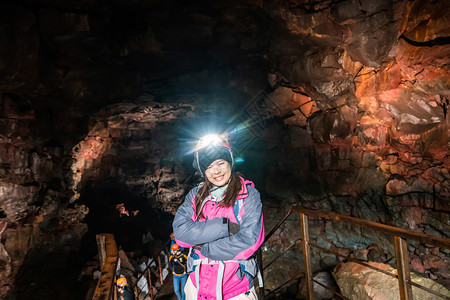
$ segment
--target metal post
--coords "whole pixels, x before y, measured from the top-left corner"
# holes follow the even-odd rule
[[[411,279],[410,276],[409,258],[408,253],[406,240],[400,237],[396,236],[394,238],[398,275],[398,279],[400,295],[400,300],[413,300],[412,293],[412,289],[410,283],[409,283]]]
[[[147,270],[148,280],[148,285],[151,298],[151,300],[153,300],[153,289],[151,277],[150,266]]]
[[[135,300],[138,300],[139,298],[139,294],[138,290],[137,285],[134,286],[135,296]]]
[[[162,272],[161,259],[160,255],[158,255],[158,262],[159,268],[160,280],[161,286],[164,284],[162,276]]]
[[[306,214],[300,213],[301,230],[302,238],[302,243],[304,263],[306,284],[307,292],[307,296],[309,300],[314,300],[314,294],[312,277],[311,262],[311,251],[309,243],[309,239],[308,218]]]
[[[261,273],[261,277],[263,281],[264,280],[263,271],[262,252],[261,247],[260,247],[257,252],[257,255],[258,267]],[[261,283],[259,283],[259,298],[260,300],[264,300],[264,287],[261,287],[262,284],[263,286],[263,282]]]

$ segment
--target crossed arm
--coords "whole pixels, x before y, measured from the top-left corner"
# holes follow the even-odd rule
[[[244,203],[242,221],[239,232],[230,236],[228,220],[225,221],[224,218],[216,218],[200,222],[191,220],[194,213],[192,201],[198,189],[194,188],[186,197],[185,201],[178,210],[174,220],[173,227],[176,240],[180,246],[191,247],[202,244],[201,251],[202,255],[215,260],[246,259],[252,255],[262,243],[264,235],[262,208],[259,192],[253,188],[248,188],[249,194]]]

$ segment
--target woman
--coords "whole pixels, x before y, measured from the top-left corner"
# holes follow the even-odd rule
[[[258,268],[253,255],[264,240],[264,229],[262,211],[262,206],[259,193],[251,181],[247,181],[233,172],[234,161],[231,149],[225,138],[217,135],[203,137],[199,142],[194,155],[194,166],[203,178],[203,182],[189,192],[176,214],[173,225],[176,243],[185,247],[192,247],[188,259],[187,269],[189,276],[185,289],[187,299],[234,299],[257,299],[254,287],[254,278],[257,274]]]

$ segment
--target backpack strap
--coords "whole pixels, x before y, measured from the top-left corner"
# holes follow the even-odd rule
[[[239,225],[241,224],[242,220],[242,218],[240,212],[244,205],[244,202],[246,198],[238,198],[233,206],[233,211],[236,219]],[[252,181],[246,180],[248,181],[243,181],[243,183],[246,186],[250,185],[250,186],[254,187],[254,183]],[[247,191],[247,188],[244,189]],[[248,191],[247,194],[248,196]]]
[[[237,221],[240,226],[242,219],[240,213],[240,212],[244,204],[244,202],[245,198],[241,198],[236,201],[233,207],[233,211]]]

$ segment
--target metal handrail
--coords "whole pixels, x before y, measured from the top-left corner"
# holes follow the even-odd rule
[[[264,266],[262,270],[265,270],[267,268],[273,263],[280,257],[290,250],[293,246],[294,246],[299,242],[302,240],[299,238],[297,239],[286,248],[280,255],[276,257],[270,262]]]
[[[292,213],[298,213],[300,217],[303,254],[304,259],[305,275],[307,282],[306,286],[307,290],[308,299],[314,299],[313,282],[317,282],[312,278],[311,257],[311,246],[319,249],[325,252],[331,253],[336,255],[366,266],[377,271],[398,279],[401,300],[412,300],[412,290],[411,286],[414,286],[445,299],[450,299],[450,298],[411,281],[410,275],[408,253],[406,239],[414,240],[428,245],[450,249],[450,239],[442,238],[429,235],[370,221],[365,220],[343,215],[315,210],[306,209],[296,206],[292,206],[287,213],[272,229],[265,237],[265,243],[286,220]],[[385,233],[394,236],[398,276],[375,267],[356,259],[346,257],[334,251],[319,246],[310,242],[309,238],[308,221],[308,215],[310,216],[328,219],[342,222],[367,228]],[[347,299],[342,295],[333,290],[333,293],[342,298]],[[277,259],[287,251],[285,251],[274,259]],[[270,294],[282,287],[279,287],[269,293]],[[270,263],[274,263],[273,259]]]
[[[149,288],[150,298],[153,299],[158,295],[159,291],[157,291],[156,295],[153,295],[151,280],[151,274],[150,270],[151,264],[155,261],[153,257],[147,264],[142,273],[138,277],[133,287],[136,292],[137,288],[137,284],[141,278],[147,275],[148,282]],[[159,268],[161,286],[165,284],[164,283],[162,276],[162,269],[160,257],[159,258],[160,253],[166,249],[168,244],[170,243],[171,239],[169,239],[165,244],[165,246],[159,250],[158,255],[158,270]],[[140,292],[136,294],[136,298],[140,296],[141,292]],[[143,296],[145,297],[149,294],[147,292],[147,294]],[[166,265],[163,266],[166,267]]]
[[[315,210],[306,209],[295,206],[292,207],[292,211],[301,214],[309,215],[343,222],[368,228],[373,229],[396,236],[400,237],[404,239],[409,239],[417,241],[422,243],[427,244],[438,247],[450,248],[450,239],[438,237],[433,236],[413,231],[392,226],[374,222],[349,216]]]
[[[101,271],[101,275],[99,279],[92,299],[95,300],[117,300],[117,295],[115,285],[117,262],[118,264],[118,249],[113,234],[104,233],[96,235]],[[145,274],[149,279],[149,291],[151,299],[153,299],[157,296],[153,294],[151,280],[150,265],[153,263],[154,259],[152,258],[145,269],[132,286],[136,293],[137,291],[137,283]],[[160,259],[158,259],[161,285],[163,285],[161,262]],[[162,252],[170,241],[170,239],[158,253],[158,255]],[[139,297],[138,292],[135,297]]]
[[[304,273],[302,272],[298,274],[294,276],[293,276],[285,281],[285,282],[275,289],[269,292],[266,296],[271,295],[269,294],[275,293],[275,292],[283,287],[292,281],[300,278],[304,276]]]

